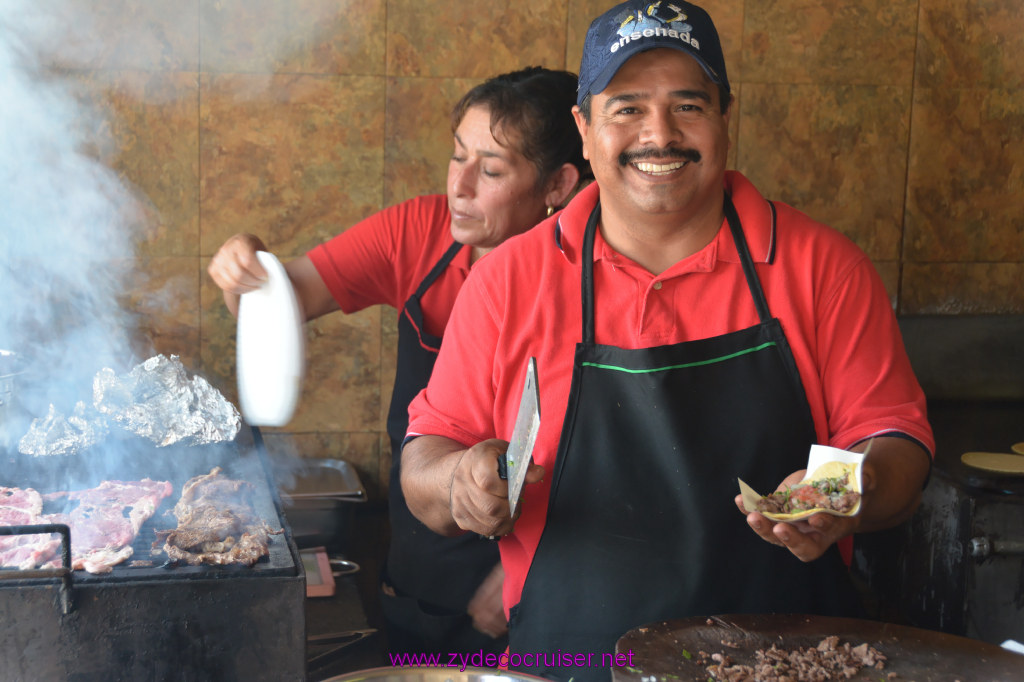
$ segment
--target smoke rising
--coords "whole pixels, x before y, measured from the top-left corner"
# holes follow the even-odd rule
[[[135,322],[117,303],[134,256],[134,238],[142,212],[131,188],[99,160],[107,150],[91,131],[104,130],[104,116],[81,93],[74,60],[87,58],[80,46],[100,43],[88,20],[68,2],[5,0],[0,11],[0,295],[0,348],[16,353],[26,366],[16,383],[13,397],[20,411],[6,411],[7,429],[25,430],[20,418],[45,415],[50,404],[69,414],[77,401],[90,398],[92,377],[104,366],[120,371],[135,361],[129,346]]]

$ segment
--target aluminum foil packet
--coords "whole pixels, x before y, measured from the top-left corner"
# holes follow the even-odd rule
[[[93,401],[96,409],[125,430],[148,439],[160,446],[176,444],[197,445],[234,440],[241,427],[241,416],[237,409],[203,378],[197,375],[190,379],[178,356],[157,355],[136,366],[126,375],[118,376],[109,368],[102,369],[95,377],[93,383]]]
[[[47,417],[33,420],[29,430],[19,443],[19,452],[36,456],[77,454],[98,443],[117,431],[123,431],[145,438],[162,447],[174,444],[199,445],[234,440],[241,427],[241,417],[236,407],[199,375],[190,377],[177,356],[157,355],[136,366],[129,373],[119,376],[110,368],[101,369],[94,377],[92,407],[80,401],[71,417],[64,417],[52,404]]]
[[[57,411],[54,405],[50,405],[46,418],[34,420],[28,432],[19,441],[18,449],[21,453],[37,456],[74,455],[105,439],[109,431],[106,419],[94,409],[79,400],[72,415],[66,417]]]

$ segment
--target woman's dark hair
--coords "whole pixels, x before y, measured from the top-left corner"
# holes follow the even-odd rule
[[[473,88],[461,98],[452,111],[452,131],[457,129],[468,109],[475,106],[486,106],[490,112],[490,131],[497,138],[497,132],[502,132],[510,144],[517,145],[518,151],[538,169],[540,183],[544,182],[553,172],[567,162],[574,165],[580,170],[581,178],[590,178],[589,165],[583,157],[581,139],[571,111],[576,101],[577,77],[574,73],[533,66],[494,77]]]

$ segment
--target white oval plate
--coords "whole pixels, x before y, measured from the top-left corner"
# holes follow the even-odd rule
[[[305,353],[303,328],[304,316],[290,280],[283,266],[275,256],[260,250],[256,255],[268,274],[268,280],[257,290],[243,294],[240,298],[237,323],[236,356],[240,409],[247,422],[257,426],[283,426],[289,422],[298,404],[304,372]]]

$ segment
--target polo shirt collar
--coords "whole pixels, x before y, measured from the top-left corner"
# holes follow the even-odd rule
[[[741,221],[752,259],[757,263],[772,263],[774,259],[776,236],[776,217],[773,205],[762,197],[750,181],[737,171],[727,171],[725,177],[725,189],[731,196]],[[574,197],[559,216],[557,226],[554,232],[557,245],[569,262],[577,265],[587,221],[599,197],[598,182],[592,182]],[[712,249],[718,260],[732,263],[739,262],[739,256],[727,223],[724,219],[722,226],[715,238],[705,249]],[[595,263],[607,257],[610,250],[600,233],[596,234],[594,255]]]

